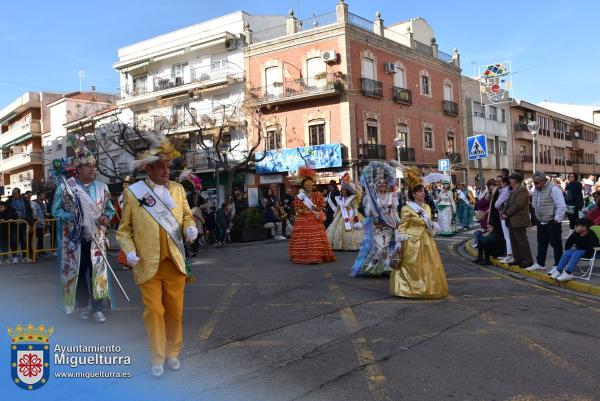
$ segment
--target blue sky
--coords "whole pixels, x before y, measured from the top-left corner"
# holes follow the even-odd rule
[[[333,11],[338,0],[216,1],[167,0],[37,1],[21,0],[4,4],[0,19],[0,109],[26,90],[46,90],[73,91],[79,88],[78,70],[86,70],[84,89],[94,84],[99,91],[118,92],[118,74],[111,67],[117,59],[117,48],[224,14],[242,9],[253,14],[286,14],[292,7],[301,18]],[[460,50],[464,75],[472,75],[477,65],[511,59],[513,66],[513,83],[515,96],[532,102],[549,101],[600,105],[600,80],[595,77],[595,70],[600,63],[600,3],[592,1],[522,1],[506,0],[502,2],[478,1],[445,1],[348,0],[351,12],[370,19],[380,10],[386,25],[417,16],[423,17],[433,26],[441,50],[450,53],[455,46]]]

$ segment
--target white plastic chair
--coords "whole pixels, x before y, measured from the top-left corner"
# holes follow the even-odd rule
[[[600,274],[594,273],[593,274],[593,270],[597,257],[600,258],[600,247],[595,247],[594,252],[591,258],[580,258],[578,265],[579,270],[581,274],[573,274],[573,277],[579,279],[589,281],[592,275],[596,276],[600,276]],[[591,229],[594,233],[600,240],[600,226],[592,226]]]

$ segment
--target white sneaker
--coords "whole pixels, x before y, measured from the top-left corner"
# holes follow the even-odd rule
[[[552,279],[556,279],[563,273],[557,270],[551,274],[550,276]]]
[[[170,357],[166,360],[168,367],[172,370],[179,370],[181,365],[180,360],[176,357]]]
[[[18,264],[19,262],[18,257],[13,257],[12,262],[14,264]]]
[[[30,263],[33,261],[30,258],[24,257],[22,260],[23,263]]]
[[[163,364],[159,364],[161,365],[156,365],[152,366],[151,371],[152,375],[155,377],[159,377],[163,376],[164,372],[164,369]]]
[[[93,314],[93,316],[94,318],[97,323],[102,323],[106,322],[107,319],[106,318],[102,311],[98,311]]]
[[[544,266],[539,265],[538,263],[535,263],[531,266],[526,268],[525,270],[530,272],[538,270],[546,270]]]
[[[279,240],[285,240],[287,239],[283,236],[277,236],[276,239]]]
[[[507,257],[503,263],[507,264],[512,263],[514,262],[514,258],[511,256],[509,257]]]
[[[557,268],[557,266],[553,266],[551,270],[546,273],[550,276],[552,276],[556,273],[560,274],[560,273]]]
[[[574,277],[565,270],[557,278],[556,277],[557,281],[563,282],[572,280]]]

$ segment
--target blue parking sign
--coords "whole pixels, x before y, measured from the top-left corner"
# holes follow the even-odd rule
[[[438,171],[447,172],[451,171],[450,170],[450,163],[449,159],[442,159],[438,160]]]
[[[485,135],[481,134],[477,135],[471,136],[467,138],[467,144],[468,160],[475,160],[482,159],[487,157],[487,140]]]

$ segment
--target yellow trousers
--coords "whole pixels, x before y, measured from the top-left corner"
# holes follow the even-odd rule
[[[139,285],[145,309],[143,315],[144,322],[148,337],[150,349],[152,354],[152,365],[163,364],[166,357],[178,357],[182,346],[183,337],[182,332],[182,322],[185,280],[186,277],[175,265],[170,258],[161,260],[156,275],[148,281]]]

